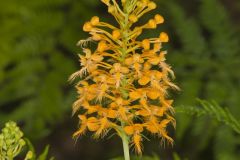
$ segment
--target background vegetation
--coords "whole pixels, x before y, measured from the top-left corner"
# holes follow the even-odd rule
[[[76,159],[87,160],[108,159],[122,155],[121,144],[120,140],[113,136],[110,140],[102,140],[98,142],[92,141],[88,137],[79,139],[76,143],[71,137],[77,125],[76,117],[71,118],[71,105],[75,97],[73,85],[68,84],[67,80],[69,75],[79,68],[79,64],[76,53],[80,53],[80,49],[75,45],[79,39],[83,39],[88,36],[81,31],[83,23],[95,15],[99,15],[102,20],[110,22],[114,20],[106,13],[106,7],[97,0],[8,0],[0,2],[0,126],[3,127],[5,122],[12,120],[17,121],[20,126],[36,147],[37,152],[43,150],[46,144],[50,144],[50,154],[55,156],[57,160]],[[146,32],[145,36],[151,36],[165,30],[170,33],[171,41],[167,47],[169,51],[168,57],[168,63],[172,65],[177,76],[176,83],[181,87],[182,91],[173,95],[176,100],[175,105],[177,109],[176,115],[177,119],[177,131],[172,133],[175,137],[175,148],[163,148],[156,139],[146,142],[144,154],[151,155],[155,154],[163,159],[184,158],[191,160],[240,160],[240,140],[238,124],[240,117],[240,29],[240,0],[177,0],[157,1],[158,8],[155,12],[160,13],[165,17],[166,23],[153,32]],[[195,98],[215,101],[218,105],[203,101],[199,102]],[[211,106],[208,108],[219,108],[216,112],[209,110],[202,106]],[[229,118],[225,119],[231,112],[234,119]],[[226,114],[219,115],[225,111]]]

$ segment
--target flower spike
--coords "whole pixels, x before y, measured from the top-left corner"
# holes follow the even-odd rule
[[[147,131],[153,135],[157,135],[163,143],[166,141],[172,144],[173,140],[168,134],[167,127],[171,126],[175,127],[175,119],[173,118],[174,110],[172,106],[173,100],[169,99],[168,93],[170,89],[180,89],[171,81],[174,77],[174,73],[171,68],[166,62],[166,57],[167,52],[162,50],[162,45],[170,40],[167,33],[161,32],[158,37],[143,39],[138,38],[144,29],[155,29],[164,22],[164,18],[160,14],[156,14],[153,18],[149,19],[147,23],[141,26],[133,25],[144,15],[157,7],[155,3],[151,0],[101,0],[108,8],[108,12],[113,15],[119,26],[114,26],[105,22],[102,22],[100,18],[96,16],[92,17],[90,21],[86,22],[83,27],[84,31],[89,33],[90,37],[85,40],[79,41],[79,45],[83,48],[83,54],[79,55],[81,68],[70,76],[70,81],[80,76],[82,79],[76,86],[78,94],[78,98],[73,105],[73,113],[78,115],[80,123],[79,129],[74,134],[75,137],[80,136],[88,131],[93,133],[95,138],[103,138],[112,129],[123,139],[125,149],[130,143],[134,146],[137,153],[141,155],[143,147],[142,143],[145,137],[143,134]],[[97,48],[94,50],[87,48],[87,43],[93,41],[97,42]],[[129,156],[125,154],[127,160]]]

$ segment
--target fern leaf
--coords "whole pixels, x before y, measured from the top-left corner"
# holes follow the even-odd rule
[[[239,134],[240,134],[240,123],[231,113],[227,108],[224,108],[220,106],[214,101],[210,102],[203,100],[198,100],[201,106],[199,107],[189,106],[191,107],[184,106],[176,107],[176,112],[179,113],[184,113],[192,115],[203,116],[209,116],[217,120],[218,121],[223,123],[231,128],[236,132]]]

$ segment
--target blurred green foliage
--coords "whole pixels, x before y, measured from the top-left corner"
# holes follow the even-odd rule
[[[71,104],[75,96],[71,86],[67,81],[69,75],[75,71],[79,66],[75,52],[81,52],[75,45],[79,39],[83,39],[88,36],[81,31],[83,23],[94,15],[98,15],[108,22],[114,20],[106,15],[106,10],[99,0],[21,0],[0,1],[0,125],[11,119],[22,123],[26,134],[35,139],[43,138],[50,134],[54,127],[65,119],[69,119],[71,114]],[[227,108],[239,122],[240,108],[240,38],[240,24],[234,21],[229,8],[234,6],[236,10],[240,10],[240,2],[230,0],[234,5],[226,6],[228,1],[212,0],[170,0],[166,1],[156,1],[159,6],[155,13],[162,13],[167,22],[154,32],[146,32],[146,36],[158,35],[160,31],[167,30],[172,40],[168,47],[168,62],[172,65],[177,77],[176,81],[182,90],[176,97],[175,106],[196,106],[196,98],[214,100],[221,106],[230,106]],[[176,150],[180,156],[196,160],[200,159],[233,160],[239,160],[239,153],[240,137],[228,127],[217,124],[206,115],[198,118],[185,114],[177,113]],[[196,139],[199,140],[196,145]]]
[[[212,99],[224,104],[230,104],[233,106],[238,106],[240,102],[237,97],[239,97],[240,93],[238,89],[239,85],[238,81],[240,77],[239,71],[233,69],[239,67],[240,63],[240,56],[239,37],[236,35],[237,31],[231,23],[228,15],[222,4],[220,4],[218,0],[204,0],[194,5],[198,8],[191,9],[187,9],[187,7],[183,6],[172,0],[169,1],[164,3],[162,7],[166,10],[168,24],[170,24],[175,33],[172,34],[178,35],[173,40],[172,52],[171,50],[168,58],[175,67],[175,71],[178,76],[178,79],[183,91],[179,97],[179,101],[185,104],[190,104],[194,102],[196,97]],[[231,108],[235,114],[238,108],[236,107]]]
[[[70,110],[71,102],[75,98],[72,92],[67,88],[70,86],[67,81],[68,77],[76,68],[74,61],[75,58],[73,52],[76,51],[75,45],[81,35],[81,24],[84,18],[87,14],[83,11],[90,4],[79,3],[79,1],[59,0],[33,0],[31,1],[27,0],[17,1],[19,0],[0,1],[0,22],[1,26],[0,33],[0,85],[1,89],[0,94],[0,123],[3,123],[10,119],[24,123],[24,130],[33,138],[38,138],[42,136],[46,136],[49,132],[51,126],[61,120],[65,111]]]
[[[240,121],[237,120],[228,109],[220,106],[214,100],[213,102],[209,102],[204,100],[198,100],[201,106],[200,108],[195,106],[189,107],[191,106],[179,106],[175,109],[177,113],[182,113],[191,115],[195,115],[198,117],[202,116],[206,116],[206,115],[217,120],[219,122],[228,126],[234,131],[239,134],[240,134]]]
[[[214,99],[221,105],[230,107],[228,109],[237,117],[240,113],[240,101],[238,97],[240,97],[240,70],[234,69],[240,67],[240,55],[239,36],[236,36],[238,32],[237,28],[231,22],[231,18],[224,5],[217,0],[212,0],[192,1],[192,4],[184,5],[178,1],[171,0],[162,2],[162,6],[166,11],[167,19],[171,25],[169,29],[174,29],[177,38],[172,40],[174,44],[168,58],[174,66],[182,92],[178,97],[176,104],[190,105],[194,104],[195,98],[198,97],[206,99]],[[236,160],[240,157],[238,148],[239,144],[239,135],[234,134],[229,128],[222,127],[218,127],[211,121],[207,118],[193,119],[189,116],[184,116],[180,113],[177,117],[178,125],[176,134],[177,138],[177,143],[185,144],[185,151],[179,150],[188,154],[189,159],[200,159],[206,149],[210,150],[213,149],[212,159],[223,160]],[[196,138],[201,139],[197,145],[192,145],[192,140]],[[186,153],[190,150],[192,153]]]

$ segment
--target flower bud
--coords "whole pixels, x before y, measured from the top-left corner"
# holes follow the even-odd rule
[[[164,22],[164,19],[161,15],[157,14],[157,16],[156,14],[154,18],[157,24],[160,24]]]
[[[142,42],[142,46],[144,49],[145,50],[149,50],[150,48],[150,43],[149,39],[144,39]]]
[[[112,35],[114,40],[120,39],[119,38],[121,35],[120,31],[118,30],[113,30]]]
[[[168,42],[169,41],[169,37],[168,37],[167,33],[163,32],[161,33],[160,34],[159,38],[161,42]]]
[[[92,39],[95,41],[100,41],[102,39],[100,35],[98,34],[92,34]]]
[[[93,17],[92,18],[90,22],[92,23],[90,24],[94,26],[97,25],[99,22],[99,17],[95,16]]]
[[[149,2],[149,0],[142,0],[142,4],[145,6],[147,6]]]
[[[156,3],[152,2],[148,3],[149,10],[150,9],[155,9],[157,7]]]
[[[157,25],[155,21],[156,20],[150,19],[148,22],[148,27],[154,29],[158,26]]]
[[[133,14],[132,13],[129,17],[129,21],[133,23],[137,22],[138,20],[137,16]]]
[[[98,45],[97,51],[101,52],[105,51],[108,47],[105,41],[100,41]]]
[[[160,45],[162,44],[156,43],[155,42],[153,50],[156,52],[160,50],[162,46]]]
[[[33,158],[33,152],[32,151],[28,151],[28,152],[25,159],[28,160],[29,158],[29,160]]]
[[[92,29],[93,28],[90,22],[86,22],[83,27],[83,31],[88,32],[90,32]]]
[[[20,145],[23,146],[27,143],[22,139],[20,139],[19,142]]]

